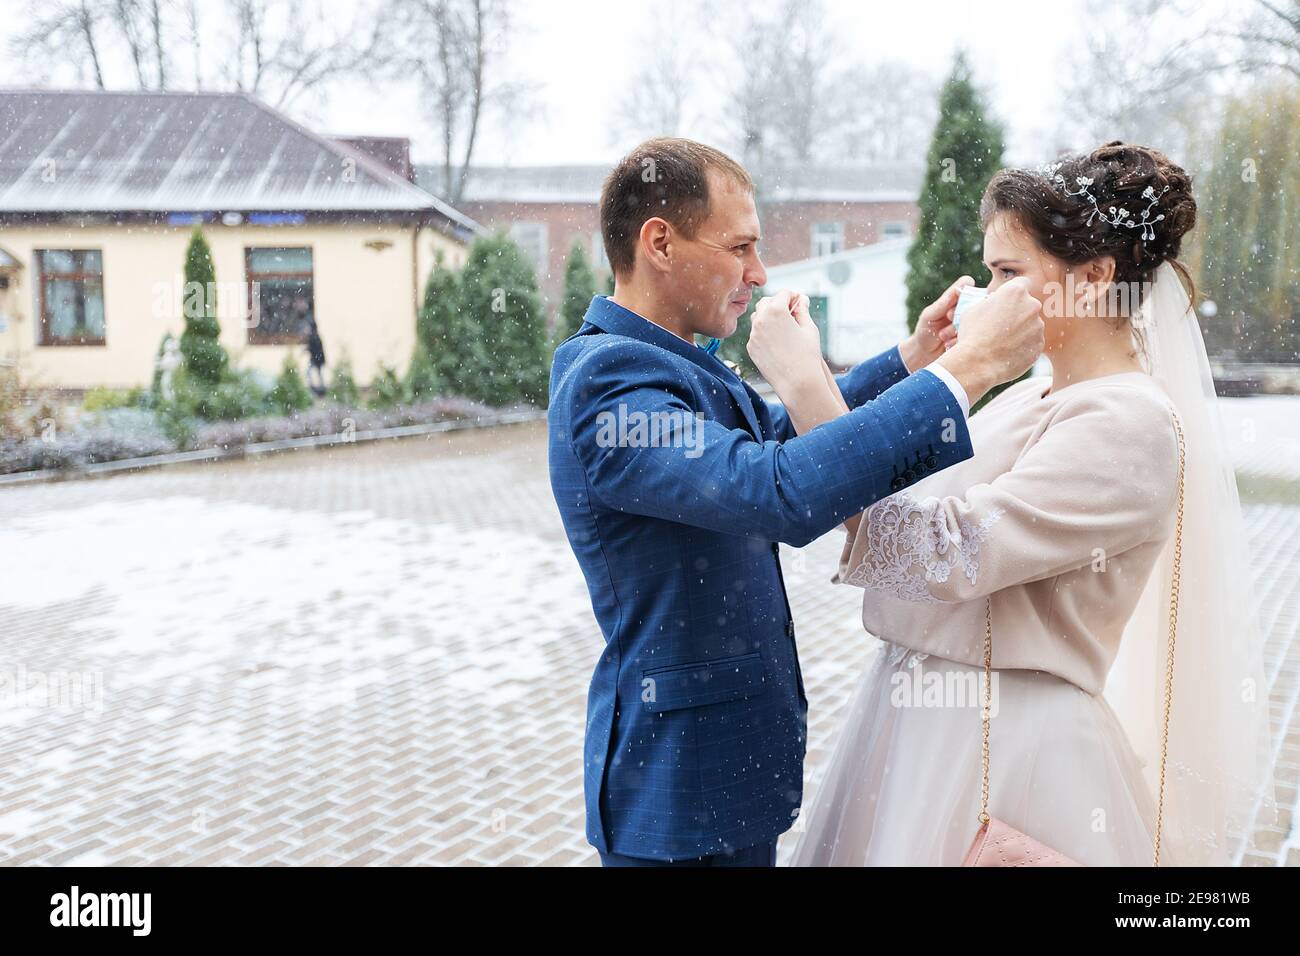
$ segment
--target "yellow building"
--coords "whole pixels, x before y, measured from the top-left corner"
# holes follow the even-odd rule
[[[215,291],[223,344],[237,365],[276,374],[289,352],[304,366],[303,320],[314,315],[330,367],[346,355],[360,384],[368,384],[380,362],[405,370],[415,344],[415,320],[425,279],[438,252],[452,268],[461,265],[478,225],[353,144],[317,135],[245,94],[0,90],[0,360],[18,363],[25,383],[40,388],[130,387],[149,383],[162,336],[184,330],[184,309],[200,301],[183,283],[185,251],[197,223],[211,246],[216,276]]]

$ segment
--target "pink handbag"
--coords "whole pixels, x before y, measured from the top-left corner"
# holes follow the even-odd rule
[[[981,826],[962,866],[972,866],[1078,867],[1082,865],[995,818],[990,818]]]
[[[989,728],[991,701],[992,649],[991,598],[986,598],[986,628],[984,650],[984,676],[982,708],[982,783],[981,808],[977,818],[981,824],[962,865],[977,867],[1077,867],[1081,864],[989,814]],[[1153,866],[1159,867],[1168,741],[1168,730],[1172,699],[1175,642],[1179,595],[1184,496],[1185,449],[1181,424],[1174,414],[1174,422],[1179,444],[1179,485],[1171,595],[1158,801]]]

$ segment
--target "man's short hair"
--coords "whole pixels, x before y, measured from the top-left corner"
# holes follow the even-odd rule
[[[602,189],[600,208],[601,231],[608,261],[615,275],[626,275],[633,270],[636,246],[642,225],[650,218],[661,217],[688,238],[693,238],[699,226],[707,219],[710,208],[708,173],[711,168],[752,193],[753,183],[745,168],[721,151],[685,138],[663,137],[643,142],[626,155],[607,176]]]

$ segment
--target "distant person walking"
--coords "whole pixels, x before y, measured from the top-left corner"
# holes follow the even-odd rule
[[[322,340],[314,316],[309,314],[307,318],[307,328],[305,344],[309,354],[309,364],[307,369],[306,380],[309,387],[317,397],[323,396],[326,391],[323,374],[323,369],[326,361]]]

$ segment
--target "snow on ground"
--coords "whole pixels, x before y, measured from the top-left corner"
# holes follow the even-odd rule
[[[583,837],[581,750],[587,681],[602,644],[579,570],[563,538],[546,477],[544,427],[538,424],[438,439],[439,444],[412,441],[0,491],[1,669],[102,677],[100,707],[0,706],[0,862],[50,864],[592,864],[597,860]],[[841,540],[834,532],[803,549],[781,549],[810,703],[805,799],[812,800],[845,705],[876,643],[860,629],[860,593],[828,585]],[[1297,498],[1247,504],[1246,515],[1270,632],[1271,698],[1283,735],[1279,760],[1294,785],[1300,705],[1300,588]],[[1300,489],[1300,451],[1294,448],[1300,399],[1224,401],[1226,430],[1247,473],[1280,474]],[[1250,864],[1300,864],[1300,845],[1286,825],[1259,828]]]
[[[217,678],[233,666],[256,670],[255,678],[275,683],[278,670],[305,667],[318,674],[343,661],[349,673],[329,676],[331,692],[383,682],[390,676],[383,662],[455,654],[457,665],[449,680],[457,691],[503,702],[547,671],[536,629],[525,635],[508,627],[521,606],[541,605],[548,628],[556,632],[591,618],[587,595],[569,550],[528,534],[486,529],[469,530],[378,517],[368,510],[331,514],[174,496],[152,501],[113,502],[15,517],[0,529],[0,571],[10,607],[33,612],[94,594],[108,604],[111,612],[71,622],[71,629],[86,635],[84,667],[111,669],[110,691],[164,681],[200,683]]]

